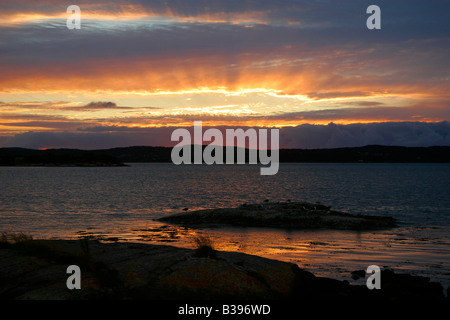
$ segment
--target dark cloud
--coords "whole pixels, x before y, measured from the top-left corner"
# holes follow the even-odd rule
[[[61,110],[74,111],[97,111],[107,109],[136,109],[132,107],[121,106],[117,106],[117,104],[113,102],[106,102],[98,101],[96,102],[91,102],[85,105],[81,106],[70,106],[62,107]]]
[[[356,91],[348,91],[342,92],[332,91],[330,92],[312,92],[308,93],[308,97],[312,98],[313,99],[329,99],[333,98],[350,97],[359,97],[370,96],[370,92]]]
[[[285,148],[329,148],[362,146],[374,144],[396,146],[450,146],[450,123],[446,121],[437,123],[411,122],[394,122],[361,124],[339,125],[331,123],[327,125],[311,125],[307,124],[294,127],[287,127],[280,129],[280,147]],[[165,127],[159,128],[144,128],[138,129],[112,126],[103,128],[99,127],[91,128],[91,132],[70,133],[66,132],[30,132],[0,139],[4,146],[12,147],[41,148],[66,148],[97,149],[140,145],[153,146],[172,146],[177,143],[170,141],[171,134],[176,128]],[[223,132],[228,127],[216,127]],[[249,127],[241,127],[245,130]],[[207,130],[209,126],[202,129]],[[188,129],[192,132],[192,127]]]
[[[380,106],[384,104],[385,103],[374,101],[356,101],[352,102],[346,102],[346,105],[354,105],[364,107],[369,107]]]
[[[450,123],[445,121],[438,123],[408,122],[392,122],[382,123],[360,124],[338,125],[332,123],[326,126],[312,125],[303,125],[295,127],[283,128],[280,133],[281,146],[288,148],[323,148],[352,147],[376,144],[380,145],[399,146],[450,146]]]
[[[113,102],[106,102],[98,101],[96,102],[91,102],[84,106],[86,108],[90,108],[94,109],[99,108],[97,109],[110,108],[117,108],[118,106]]]
[[[110,13],[119,16],[132,12],[177,18],[196,17],[219,17],[231,19],[239,14],[245,14],[249,19],[256,18],[263,19],[270,23],[289,21],[296,21],[304,23],[312,22],[335,26],[352,25],[352,20],[358,18],[365,21],[366,15],[365,9],[374,2],[367,0],[340,0],[339,2],[327,0],[285,0],[281,1],[263,0],[189,0],[188,4],[185,0],[121,0],[117,1],[103,0],[77,0],[77,4],[82,10],[94,12]],[[430,0],[425,2],[421,0],[410,0],[406,3],[399,0],[377,0],[376,4],[382,7],[386,22],[398,25],[414,22],[422,27],[433,23],[448,16],[448,0]],[[65,12],[68,5],[56,0],[3,0],[0,5],[2,12],[6,14],[38,12],[48,14]]]
[[[132,146],[159,146],[168,145],[173,128],[153,128],[140,133],[100,132],[90,132],[86,133],[78,132],[29,132],[16,135],[8,139],[4,146],[7,147],[19,147],[36,149],[45,148],[65,148],[90,149],[97,149]]]
[[[258,24],[249,29],[244,25],[232,25],[225,23],[189,23],[185,22],[158,24],[153,21],[146,23],[140,23],[138,27],[125,23],[115,28],[113,24],[98,25],[87,21],[79,31],[73,33],[67,30],[64,19],[55,27],[43,23],[4,28],[0,33],[0,38],[5,45],[0,46],[5,58],[20,61],[67,61],[76,59],[141,56],[153,57],[161,54],[199,52],[224,52],[228,54],[262,50],[267,54],[285,45],[302,48],[307,47],[342,47],[351,45],[355,48],[365,48],[384,43],[394,44],[413,40],[448,39],[449,18],[450,4],[446,1],[410,1],[406,4],[402,1],[379,1],[378,4],[382,9],[383,28],[376,33],[368,33],[365,23],[368,16],[365,11],[372,1],[237,1],[224,0],[220,1],[189,1],[188,5],[183,1],[144,2],[128,1],[122,4],[139,4],[141,10],[163,15],[167,12],[180,17],[226,14],[230,17],[238,13],[250,16],[255,12],[260,12],[270,23],[266,25]],[[124,6],[105,1],[96,3],[98,7],[118,15]],[[28,1],[28,5],[22,5],[19,13],[34,12],[51,8],[49,5],[40,7]],[[66,9],[55,3],[52,10]],[[438,45],[448,47],[448,43],[443,42]],[[6,13],[9,4],[3,4]],[[82,9],[84,3],[78,3]],[[87,8],[93,8],[91,2]],[[297,25],[291,22],[302,23]],[[20,52],[19,56],[14,53]]]
[[[12,137],[6,136],[0,136],[0,147],[5,146],[6,146],[8,142],[11,138]]]

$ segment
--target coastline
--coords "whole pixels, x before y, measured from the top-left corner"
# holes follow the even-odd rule
[[[2,242],[0,249],[0,299],[5,300],[79,300],[105,299],[128,300],[211,300],[224,299],[245,300],[252,299],[275,300],[319,299],[358,300],[369,299],[392,300],[446,300],[445,293],[450,290],[435,282],[430,282],[428,278],[399,273],[394,270],[381,270],[382,290],[370,290],[366,287],[363,271],[358,271],[351,275],[362,277],[362,285],[353,285],[348,282],[317,276],[300,268],[295,264],[242,253],[212,250],[180,248],[166,245],[127,243],[105,243],[86,239],[78,240],[36,240],[26,239],[18,242]],[[69,290],[66,286],[67,275],[66,268],[70,265],[79,265],[82,273],[81,280],[81,290]]]

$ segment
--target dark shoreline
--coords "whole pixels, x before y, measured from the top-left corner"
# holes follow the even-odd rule
[[[0,166],[65,166],[69,165],[76,166],[121,166],[125,163],[172,163],[171,155],[172,147],[131,146],[107,149],[91,150],[69,149],[53,149],[41,150],[21,148],[0,148]],[[279,149],[279,163],[450,163],[450,146],[416,147],[386,146],[378,145],[367,145],[369,146],[326,149]],[[224,160],[228,151],[232,151],[235,157],[239,148],[226,147],[224,151]],[[245,159],[248,164],[249,150],[245,148]]]
[[[398,273],[391,270],[381,270],[382,290],[370,290],[365,286],[364,270],[353,273],[348,277],[357,276],[362,277],[361,285],[350,285],[348,281],[343,281],[316,276],[294,264],[236,252],[224,252],[211,249],[187,249],[164,245],[125,243],[105,243],[89,240],[26,240],[15,243],[2,242],[0,248],[0,300],[92,300],[97,299],[130,300],[213,300],[222,299],[245,300],[253,299],[272,300],[364,300],[368,299],[385,300],[446,300],[443,286],[424,277]],[[69,290],[66,286],[67,275],[66,268],[70,265],[78,265],[82,271],[81,282],[82,290]]]

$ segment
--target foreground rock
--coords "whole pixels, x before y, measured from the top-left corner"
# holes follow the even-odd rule
[[[360,230],[370,230],[395,227],[396,223],[395,219],[391,217],[360,215],[354,215],[333,210],[327,206],[302,202],[285,202],[281,203],[245,204],[235,208],[208,209],[177,214],[157,219],[162,222],[180,224],[192,227],[199,226],[212,226],[227,225],[247,227],[267,227],[301,229],[337,229]]]
[[[317,277],[293,264],[240,253],[209,251],[207,255],[198,250],[193,250],[160,245],[132,244],[122,243],[106,244],[98,242],[58,241],[33,241],[24,244],[4,245],[0,248],[0,299],[152,299],[266,299],[445,299],[442,286],[425,278],[400,275],[387,271],[382,274],[382,290],[370,290],[364,285],[350,285],[349,282]],[[67,290],[66,283],[68,276],[66,272],[67,266],[73,264],[80,266],[82,274],[81,279],[81,290]]]

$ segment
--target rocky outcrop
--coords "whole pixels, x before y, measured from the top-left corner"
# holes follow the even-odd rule
[[[94,241],[89,242],[89,257],[77,241],[39,241],[39,245],[51,248],[42,254],[42,250],[26,250],[12,246],[0,250],[0,297],[4,299],[72,299],[108,298],[129,299],[178,299],[188,298],[192,299],[237,298],[274,298],[285,297],[291,294],[292,285],[295,281],[296,273],[292,264],[239,253],[218,252],[212,257],[200,257],[194,250],[158,245],[127,244],[123,243],[106,244]],[[67,265],[79,265],[82,271],[82,290],[67,290],[66,281],[69,276],[66,272]]]
[[[397,274],[389,270],[382,270],[382,290],[370,290],[364,285],[351,285],[346,281],[317,277],[294,264],[236,252],[217,252],[211,256],[200,256],[195,250],[159,245],[117,243],[107,244],[94,241],[85,242],[56,240],[40,241],[32,240],[25,244],[3,245],[0,249],[0,299],[32,299],[37,300],[54,299],[137,299],[141,300],[198,299],[274,299],[282,300],[291,299],[385,299],[389,300],[404,299],[445,299],[442,286],[426,278]],[[65,282],[69,276],[66,272],[67,266],[77,264],[81,270],[81,289],[68,290]]]
[[[393,217],[362,215],[357,215],[331,210],[331,207],[326,206],[319,204],[312,204],[304,202],[281,202],[273,203],[265,202],[261,204],[245,204],[235,208],[230,208],[208,209],[176,214],[158,219],[160,222],[180,224],[191,227],[202,226],[214,226],[227,225],[247,227],[266,227],[300,229],[337,229],[360,230],[370,230],[395,227],[397,223]]]

